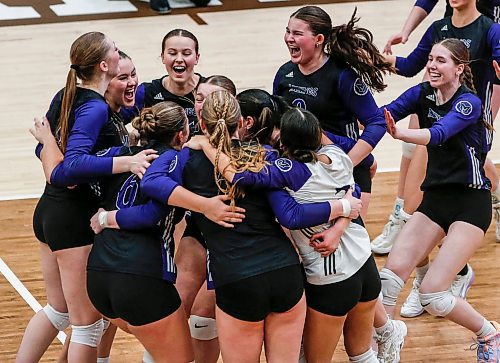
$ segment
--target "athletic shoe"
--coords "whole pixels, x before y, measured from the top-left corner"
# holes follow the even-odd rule
[[[396,218],[392,213],[389,218],[389,221],[384,227],[382,234],[376,237],[371,243],[371,248],[374,253],[379,254],[387,254],[389,253],[396,238],[406,221],[400,218]]]
[[[419,293],[419,289],[420,285],[416,279],[414,279],[412,288],[407,298],[403,304],[400,311],[400,315],[403,317],[410,318],[416,317],[420,315],[425,311],[423,307],[420,302]]]
[[[475,274],[470,264],[467,264],[468,268],[468,272],[464,276],[457,275],[452,283],[451,287],[451,291],[454,296],[459,297],[466,300],[466,295],[472,284],[475,278]]]
[[[494,333],[484,338],[478,338],[477,343],[477,363],[496,363],[500,362],[500,325],[496,322],[491,322],[497,331]]]
[[[494,214],[496,229],[495,228],[496,234],[496,241],[500,243],[500,202],[496,197],[492,195],[492,205]]]
[[[404,343],[404,339],[407,334],[407,328],[404,322],[399,320],[395,320],[389,319],[391,326],[392,324],[392,329],[387,329],[381,334],[376,334],[375,339],[378,345],[378,350],[377,357],[380,363],[398,363],[400,360],[400,353],[403,347]]]
[[[169,3],[168,0],[141,0],[141,1],[150,3],[150,8],[160,14],[167,14],[171,12],[171,8]]]

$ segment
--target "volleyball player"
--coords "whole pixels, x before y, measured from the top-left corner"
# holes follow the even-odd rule
[[[366,29],[356,27],[357,19],[354,14],[349,23],[332,27],[330,16],[318,6],[307,6],[301,8],[292,14],[288,23],[284,39],[292,58],[278,70],[273,83],[273,93],[282,96],[291,105],[306,109],[314,114],[320,121],[322,128],[326,131],[355,140],[356,144],[348,154],[354,165],[354,175],[356,183],[361,187],[363,204],[362,216],[366,217],[371,189],[371,174],[363,168],[356,167],[373,149],[385,133],[383,115],[376,105],[370,90],[381,91],[387,86],[383,83],[383,73],[394,71],[390,64],[386,62],[372,42],[372,34]],[[360,137],[358,120],[366,128]]]
[[[500,326],[487,320],[462,298],[453,295],[449,288],[457,273],[472,256],[483,240],[491,219],[490,194],[490,184],[484,173],[483,165],[485,160],[484,143],[490,122],[484,117],[480,98],[475,95],[468,51],[463,42],[457,39],[444,39],[432,47],[426,67],[430,81],[412,87],[387,106],[385,111],[389,132],[394,138],[426,146],[429,157],[425,179],[422,185],[424,192],[423,200],[417,210],[401,231],[380,274],[382,282],[383,303],[388,313],[393,314],[397,298],[405,282],[419,262],[446,237],[433,262],[429,268],[419,287],[420,304],[432,315],[444,317],[467,328],[476,334],[478,339],[477,362],[498,362],[499,356]],[[420,129],[399,129],[394,122],[416,112],[420,123]]]
[[[472,59],[471,66],[474,84],[478,95],[483,103],[485,120],[490,125],[483,142],[483,153],[487,153],[491,147],[493,131],[492,122],[491,98],[493,83],[497,79],[491,60],[500,58],[500,25],[478,12],[474,0],[450,3],[454,9],[453,16],[434,22],[426,32],[416,49],[407,58],[401,57],[387,56],[395,65],[400,75],[413,76],[424,67],[429,53],[433,43],[446,38],[454,38],[461,39],[468,48]],[[425,149],[422,147],[413,154],[415,159],[412,163],[412,178],[407,178],[405,190],[407,194],[414,194],[411,206],[408,202],[400,214],[400,219],[396,218],[394,224],[400,227],[406,222],[421,201],[421,193],[413,191],[420,186],[422,179],[415,175],[425,176],[424,169],[426,161]],[[419,303],[418,294],[418,287],[428,267],[428,259],[424,259],[417,267],[417,276],[414,282],[414,287],[402,308],[402,315],[409,317],[417,316],[425,311]],[[467,264],[459,273],[451,287],[454,294],[464,299],[473,281],[474,275],[472,268]],[[372,250],[377,252],[379,247],[390,250],[391,238],[383,239],[372,242]],[[392,237],[397,234],[397,229],[390,227],[395,230],[390,233]],[[492,175],[496,177],[496,172],[487,174],[488,178]],[[410,181],[414,187],[409,186]]]

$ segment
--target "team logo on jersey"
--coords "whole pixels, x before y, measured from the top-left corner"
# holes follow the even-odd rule
[[[430,107],[428,113],[427,117],[437,119],[435,120],[440,120],[442,117],[432,109]]]
[[[472,112],[473,110],[473,108],[472,104],[468,101],[459,101],[455,106],[456,111],[460,113],[465,116],[469,116]]]
[[[292,166],[292,162],[290,159],[282,158],[277,158],[279,159],[275,160],[275,164],[278,169],[283,172],[287,172],[291,170],[293,165]]]
[[[444,25],[441,29],[441,31],[447,31],[448,30],[447,25]]]
[[[470,47],[472,40],[470,39],[460,39],[460,41],[462,41],[465,45],[467,48],[471,48]]]
[[[292,71],[284,76],[287,78],[293,78],[293,71]]]
[[[368,93],[368,88],[364,81],[360,78],[357,78],[354,83],[353,89],[355,94],[359,96],[363,96]]]
[[[177,154],[171,162],[168,170],[169,174],[170,173],[174,171],[178,163],[178,159]]]
[[[160,100],[163,101],[164,99],[164,98],[161,92],[157,94],[154,96],[155,101],[156,100]]]
[[[431,94],[432,95],[427,95],[426,98],[434,102],[435,102],[435,96]]]
[[[306,104],[304,100],[300,98],[299,98],[292,100],[292,105],[296,107],[298,107],[305,110],[307,109],[306,106]]]

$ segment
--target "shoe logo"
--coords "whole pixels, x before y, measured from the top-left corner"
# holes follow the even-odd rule
[[[434,102],[435,102],[435,96],[433,95],[427,95],[426,98]]]
[[[163,102],[164,98],[163,95],[160,93],[159,93],[153,97],[155,98],[153,99],[158,100],[162,100]]]
[[[430,305],[430,302],[426,304],[421,303],[422,307],[426,307],[426,306]]]
[[[284,76],[287,78],[293,78],[293,71],[292,71],[286,75]]]
[[[441,31],[447,31],[448,30],[447,25],[444,25],[441,29]]]
[[[196,322],[195,324],[195,328],[201,328],[208,327],[208,325],[198,325]]]

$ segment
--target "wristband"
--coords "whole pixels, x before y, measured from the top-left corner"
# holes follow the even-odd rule
[[[109,227],[107,220],[107,216],[109,212],[108,211],[104,211],[99,213],[98,218],[99,225],[104,229]]]
[[[340,201],[342,204],[342,217],[349,217],[349,216],[351,212],[351,206],[349,201],[345,199],[340,199]]]

